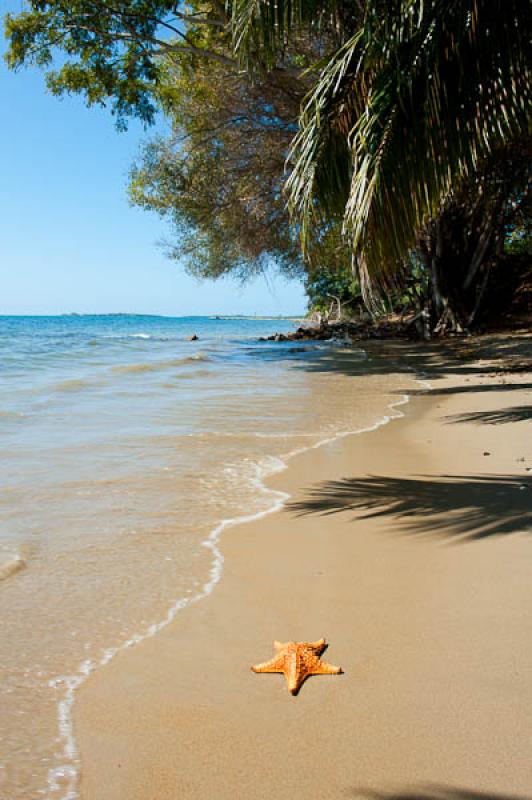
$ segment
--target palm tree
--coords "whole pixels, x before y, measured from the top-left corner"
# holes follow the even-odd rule
[[[530,165],[530,49],[532,17],[528,0],[313,0],[233,0],[232,21],[235,51],[245,67],[267,68],[281,57],[287,42],[304,30],[318,37],[324,28],[335,31],[339,46],[313,66],[314,84],[304,103],[298,132],[291,147],[287,188],[289,206],[300,224],[304,249],[312,230],[332,215],[341,215],[367,300],[400,282],[405,258],[425,232],[423,253],[433,274],[439,312],[457,314],[450,306],[452,292],[443,289],[447,272],[440,213],[468,181],[476,185],[481,198],[484,166],[519,140]],[[488,228],[496,220],[491,204],[473,232],[484,244],[472,249],[476,265],[464,265],[469,286],[477,276]]]

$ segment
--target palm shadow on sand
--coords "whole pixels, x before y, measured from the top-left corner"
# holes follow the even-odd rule
[[[521,476],[497,475],[486,476],[444,475],[436,478],[423,476],[412,478],[377,476],[327,481],[310,488],[305,499],[287,504],[287,510],[299,516],[310,515],[328,515],[351,510],[362,513],[362,518],[387,517],[401,521],[400,532],[405,534],[428,535],[435,534],[463,541],[484,539],[488,537],[530,531],[532,524],[532,480]]]
[[[488,411],[479,411],[447,416],[445,419],[447,423],[470,423],[495,425],[527,421],[532,419],[532,406],[515,406],[507,408]]]
[[[478,791],[462,788],[455,788],[444,786],[430,785],[417,788],[407,789],[397,792],[379,792],[364,790],[355,790],[352,796],[361,800],[531,800],[531,798],[513,795]]]

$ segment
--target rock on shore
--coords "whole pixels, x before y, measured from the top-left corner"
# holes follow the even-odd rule
[[[346,342],[357,339],[376,339],[409,338],[413,335],[412,327],[398,318],[390,318],[376,322],[370,320],[358,321],[347,321],[331,323],[323,322],[318,325],[302,325],[296,331],[285,334],[277,333],[267,337],[261,337],[259,341],[273,341],[277,342],[319,340],[326,340],[335,339]]]

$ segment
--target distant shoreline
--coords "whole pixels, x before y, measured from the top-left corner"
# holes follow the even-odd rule
[[[172,315],[127,312],[66,312],[53,314],[34,313],[18,314],[0,313],[0,319],[12,318],[10,319],[39,318],[47,319],[54,318],[83,318],[90,317],[113,318],[122,317],[160,319],[191,319],[205,319],[223,321],[248,320],[251,321],[290,321],[297,322],[305,318],[305,313],[289,315],[267,315],[263,316],[259,315],[232,314],[210,314]]]
[[[266,316],[232,315],[211,315],[206,318],[213,320],[239,320],[262,321],[277,321],[277,320],[297,322],[304,319],[304,315],[296,316],[298,315],[278,316]]]

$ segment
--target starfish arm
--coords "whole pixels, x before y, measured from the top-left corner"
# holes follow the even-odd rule
[[[319,655],[327,646],[324,638],[313,642],[305,642],[304,645]]]
[[[277,656],[268,661],[258,664],[251,667],[252,671],[259,673],[272,673],[283,672],[284,658]]]
[[[322,661],[321,660],[317,666],[316,665],[316,670],[314,674],[342,674],[343,671],[341,667],[335,666]]]
[[[300,658],[299,660],[297,653],[293,653],[289,659],[285,663],[285,667],[284,672],[288,689],[292,695],[297,693],[306,676],[304,672],[301,668]]]

